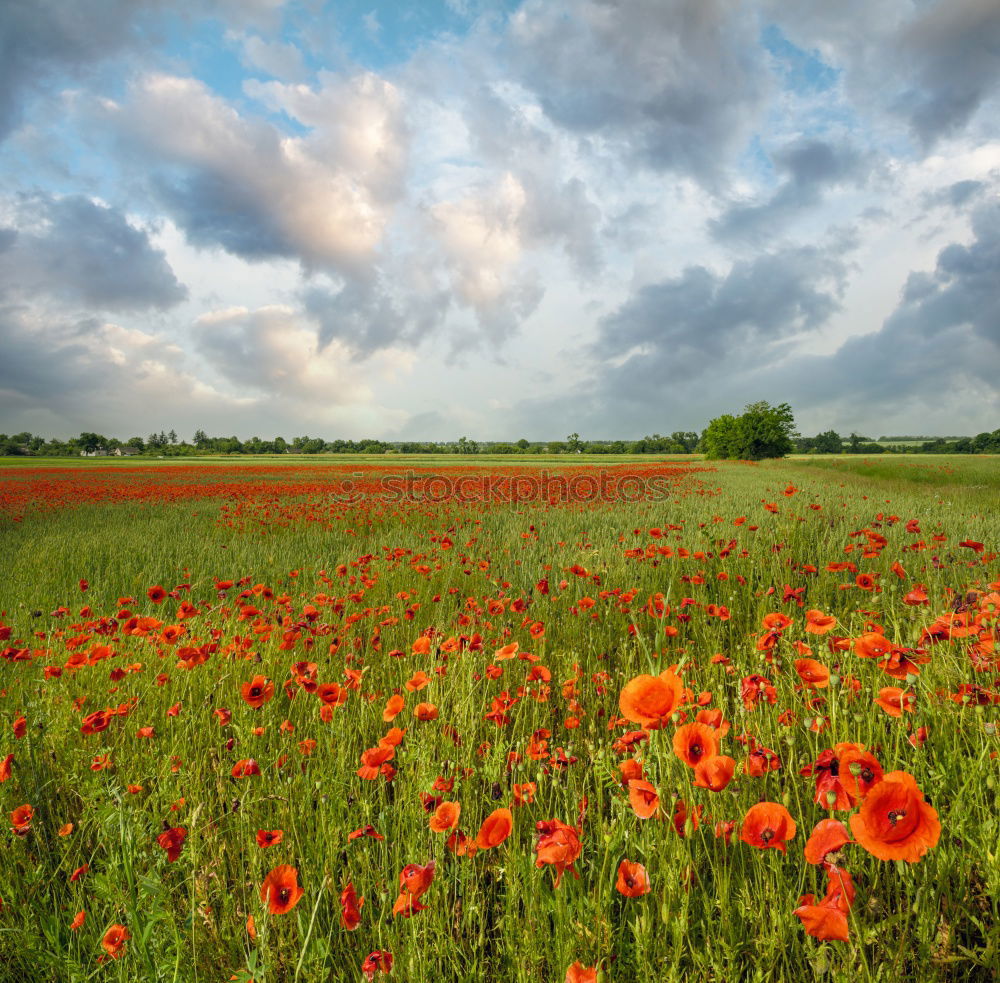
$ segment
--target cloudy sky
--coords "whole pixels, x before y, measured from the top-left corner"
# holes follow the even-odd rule
[[[801,432],[973,434],[1000,426],[1000,4],[995,0],[369,0],[5,0],[0,6],[0,429],[66,437],[85,429],[122,437],[159,431],[401,439],[619,437],[702,428],[710,418],[756,399],[792,403]]]

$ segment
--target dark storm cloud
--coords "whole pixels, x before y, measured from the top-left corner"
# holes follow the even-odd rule
[[[844,0],[836,4],[791,4],[781,0],[764,0],[763,9],[797,45],[807,50],[821,49],[835,68],[844,68],[847,91],[859,112],[867,113],[878,107],[904,122],[925,151],[931,148],[942,138],[960,133],[983,106],[995,100],[1000,86],[1000,5],[994,0],[935,0],[917,4],[904,0]],[[998,119],[980,115],[989,131],[996,132]]]
[[[568,427],[598,439],[703,428],[711,417],[762,398],[778,403],[787,397],[774,383],[772,366],[788,361],[794,337],[820,329],[838,309],[847,271],[847,255],[854,245],[849,235],[843,234],[820,246],[790,247],[734,263],[728,272],[720,274],[701,267],[689,267],[680,274],[643,287],[599,324],[598,342],[588,351],[594,374],[570,396],[559,395],[524,401],[514,410],[512,426],[534,437],[549,436],[552,428]]]
[[[638,354],[602,377],[604,411],[635,420],[643,403],[678,413],[685,406],[705,405],[701,391],[723,379],[734,410],[751,399],[789,400],[798,412],[824,413],[827,419],[854,421],[853,426],[889,413],[934,420],[934,414],[980,419],[1000,408],[996,381],[1000,374],[1000,202],[980,205],[972,214],[973,241],[967,245],[954,243],[939,251],[934,271],[910,273],[897,307],[877,331],[848,339],[834,354],[783,356],[782,345],[762,346],[761,340],[782,338],[800,324],[818,327],[837,304],[835,292],[817,290],[809,276],[810,263],[822,270],[822,257],[801,258],[797,276],[790,274],[784,284],[793,296],[772,309],[777,297],[757,305],[752,277],[742,277],[747,292],[731,290],[732,273],[724,279],[700,277],[710,287],[690,309],[702,311],[697,321],[676,318],[675,303],[652,303],[641,294],[605,324],[604,344],[610,350],[619,336],[625,348],[635,338],[649,340],[644,357]],[[752,331],[731,321],[740,315],[722,300],[729,293],[745,296],[757,319],[773,314],[772,322],[753,322]],[[717,391],[712,408],[704,407],[712,416],[719,412]]]
[[[761,383],[776,387],[797,405],[824,405],[846,417],[854,407],[855,419],[877,419],[880,413],[910,414],[915,419],[933,419],[935,413],[965,414],[970,419],[986,420],[1000,410],[1000,250],[1000,202],[980,205],[972,215],[974,238],[968,245],[953,243],[940,251],[933,271],[910,273],[897,307],[876,333],[850,338],[831,356],[803,356],[762,376]]]
[[[731,207],[710,225],[714,235],[720,239],[752,240],[780,231],[786,221],[793,219],[810,207],[819,203],[828,189],[848,183],[862,184],[867,178],[871,167],[870,159],[855,148],[845,143],[839,145],[825,140],[800,138],[786,145],[773,155],[773,163],[776,171],[786,177],[769,199],[759,204],[738,204]]]
[[[226,251],[252,261],[296,256],[286,234],[277,225],[259,194],[234,181],[227,174],[204,171],[180,175],[154,175],[149,182],[155,197],[171,217],[184,231],[189,242],[198,247],[220,246]]]
[[[18,230],[3,250],[3,236],[0,232],[0,291],[46,298],[97,309],[119,311],[169,307],[186,298],[186,289],[177,281],[162,251],[153,248],[145,231],[131,225],[121,213],[82,196],[54,197],[39,193],[19,197],[15,202]]]
[[[714,363],[738,349],[750,363],[761,356],[768,346],[788,336],[820,326],[839,307],[838,295],[846,269],[839,251],[832,248],[804,247],[787,249],[736,262],[724,277],[701,267],[689,267],[681,275],[644,287],[617,311],[602,321],[594,353],[608,360],[637,349],[619,368],[609,370],[604,377],[605,387],[628,398],[643,399],[644,393],[634,384],[637,377],[649,378],[654,386],[656,378],[687,378],[712,372]]]
[[[1000,367],[997,359],[1000,343],[1000,202],[993,201],[977,207],[972,214],[972,227],[975,238],[969,245],[952,244],[940,251],[934,274],[911,274],[904,292],[903,302],[886,323],[882,334],[899,343],[919,342],[951,327],[968,325],[982,345],[976,357],[984,359],[980,369],[996,374]]]
[[[960,130],[984,101],[996,93],[1000,75],[1000,5],[994,0],[940,0],[905,27],[900,36],[899,61],[910,83],[898,97],[894,107],[907,118],[913,131],[925,146],[931,146],[940,137]]]
[[[751,11],[734,0],[706,0],[696,3],[674,0],[528,0],[512,18],[509,35],[510,61],[521,81],[534,92],[547,115],[558,124],[582,135],[623,141],[630,156],[650,168],[682,172],[699,181],[712,182],[751,129],[770,81],[755,51],[759,27]]]

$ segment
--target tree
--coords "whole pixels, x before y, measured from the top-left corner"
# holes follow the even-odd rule
[[[730,414],[725,414],[710,421],[708,426],[703,433],[700,444],[707,458],[712,459],[725,459],[740,458],[739,422],[737,417]]]
[[[671,440],[676,444],[682,447],[684,453],[691,453],[694,449],[698,442],[699,438],[698,434],[693,432],[686,432],[676,431],[671,434]]]
[[[746,405],[744,413],[737,417],[727,414],[711,420],[702,437],[701,443],[708,458],[715,459],[734,459],[755,460],[782,457],[794,450],[793,437],[797,436],[791,408],[786,402],[773,407],[765,400]]]
[[[831,454],[840,454],[843,449],[843,444],[841,436],[835,431],[831,429],[816,436],[812,442],[813,449],[818,453]]]
[[[102,435],[90,432],[81,432],[76,441],[82,450],[88,453],[92,453],[97,450],[102,450],[107,448],[107,439]]]
[[[178,440],[178,436],[175,430],[172,428],[168,435],[169,442],[172,444],[177,444]]]
[[[581,451],[583,447],[583,443],[578,433],[575,432],[568,435],[567,440],[567,448],[570,453],[577,453]]]

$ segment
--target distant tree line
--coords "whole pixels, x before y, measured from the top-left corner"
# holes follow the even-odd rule
[[[677,431],[669,436],[654,434],[635,441],[583,441],[577,433],[571,434],[563,441],[529,441],[523,438],[515,443],[472,440],[465,436],[451,442],[385,441],[372,438],[357,440],[338,439],[330,441],[319,437],[299,436],[290,441],[280,436],[267,441],[256,435],[244,441],[235,436],[212,437],[199,428],[189,442],[180,439],[174,430],[120,440],[88,431],[67,440],[49,439],[26,432],[10,435],[0,434],[0,456],[19,456],[137,455],[171,457],[208,455],[317,454],[576,454],[687,454],[695,451],[700,439],[698,433]]]
[[[929,438],[918,444],[915,438],[880,438],[879,442],[854,432],[845,438],[832,429],[809,438],[796,434],[789,405],[774,406],[762,402],[750,404],[739,417],[727,414],[712,420],[702,433],[676,431],[667,436],[658,433],[635,440],[584,440],[575,432],[564,440],[503,442],[477,441],[464,436],[455,441],[439,442],[326,439],[301,435],[289,441],[279,436],[267,441],[256,435],[244,441],[235,436],[210,436],[202,429],[197,430],[190,441],[180,439],[175,429],[121,440],[88,431],[67,440],[49,439],[27,432],[10,435],[0,433],[0,456],[26,456],[49,457],[78,455],[172,457],[220,455],[323,454],[485,454],[493,455],[590,454],[676,455],[700,452],[711,458],[760,459],[794,453],[823,454],[882,454],[905,453],[962,454],[1000,454],[1000,429],[970,437]]]
[[[992,432],[984,432],[972,437],[936,437],[918,438],[896,437],[880,437],[877,442],[871,438],[852,433],[845,439],[832,430],[811,437],[799,437],[794,440],[795,453],[837,454],[913,454],[917,453],[934,454],[1000,454],[1000,428]]]

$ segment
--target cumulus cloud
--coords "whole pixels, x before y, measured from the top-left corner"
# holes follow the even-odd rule
[[[273,305],[251,311],[245,308],[234,308],[210,312],[199,317],[195,325],[196,346],[217,373],[239,392],[257,394],[316,407],[340,406],[369,401],[373,395],[368,381],[377,374],[405,368],[406,358],[389,359],[368,367],[368,373],[358,373],[342,343],[333,341],[320,350],[315,332],[297,309],[286,306]]]
[[[0,290],[12,291],[23,297],[39,297],[88,308],[119,311],[171,307],[185,298],[187,290],[178,282],[162,251],[151,246],[147,231],[132,224],[117,210],[76,194],[59,198],[39,192],[14,199],[9,206],[14,227],[6,229],[6,240],[0,229]]]
[[[451,296],[446,284],[426,260],[413,256],[398,261],[392,283],[379,273],[369,277],[344,280],[338,288],[315,282],[300,292],[305,314],[317,325],[320,350],[336,340],[352,358],[364,359],[375,352],[390,347],[414,347],[424,338],[440,327],[451,305]]]
[[[510,19],[509,40],[510,57],[519,80],[534,92],[547,115],[558,124],[584,136],[620,143],[630,158],[656,170],[680,171],[702,181],[714,181],[748,136],[758,116],[769,82],[760,60],[751,56],[760,30],[752,11],[735,0],[705,0],[696,4],[680,0],[527,0]]]
[[[78,319],[49,309],[18,303],[0,304],[0,413],[12,426],[52,435],[67,435],[92,426],[109,434],[128,436],[154,429],[183,425],[188,414],[218,413],[236,408],[239,399],[224,399],[183,367],[182,349],[167,337],[95,318]]]
[[[352,93],[369,109],[380,101],[387,119],[396,119],[391,85],[370,87],[365,80],[342,90],[343,104],[331,117],[331,127],[318,136],[288,137],[270,123],[243,115],[195,79],[153,74],[137,81],[124,105],[109,110],[119,130],[152,169],[151,184],[158,199],[195,245],[220,247],[251,260],[280,256],[298,258],[307,267],[355,270],[369,262],[382,237],[389,214],[394,179],[392,173],[406,155],[390,141],[403,140],[402,132],[376,120],[353,140],[341,138],[337,121],[350,112],[364,112],[351,104]]]
[[[6,0],[0,7],[0,141],[23,120],[24,99],[49,85],[53,78],[64,74],[78,78],[84,71],[125,47],[134,40],[135,17],[147,4],[133,0],[102,0],[96,3],[79,0]]]

